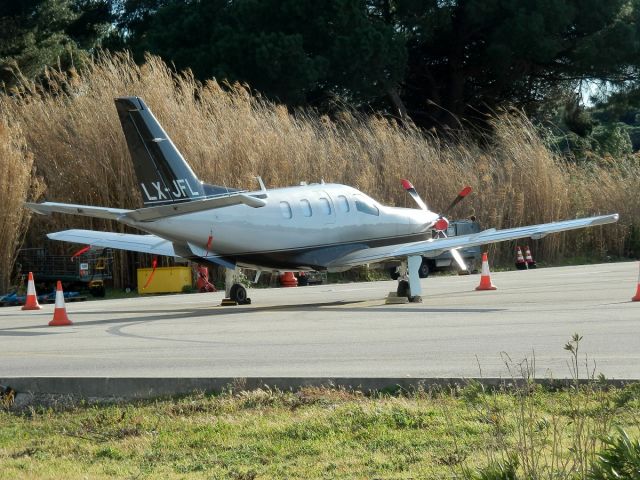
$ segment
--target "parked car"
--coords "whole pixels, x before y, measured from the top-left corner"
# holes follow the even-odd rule
[[[323,284],[327,282],[327,272],[309,271],[307,272],[301,272],[297,274],[298,286],[317,285]]]

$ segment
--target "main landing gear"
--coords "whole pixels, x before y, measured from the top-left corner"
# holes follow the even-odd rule
[[[236,270],[225,269],[225,297],[222,302],[223,306],[251,304],[251,300],[248,296],[246,288],[242,285],[241,280],[242,275],[239,268],[234,269]]]
[[[396,292],[390,293],[386,303],[422,303],[422,295],[419,272],[423,261],[421,256],[411,256],[403,260],[397,270],[398,276],[398,284]]]

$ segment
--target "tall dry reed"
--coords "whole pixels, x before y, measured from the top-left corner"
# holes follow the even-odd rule
[[[472,185],[476,192],[450,216],[459,217],[475,214],[484,227],[503,228],[601,213],[620,212],[623,218],[618,225],[553,236],[531,244],[539,259],[555,261],[564,256],[583,255],[598,259],[610,254],[624,256],[630,224],[640,225],[639,174],[631,168],[571,166],[550,152],[529,121],[519,113],[504,114],[493,120],[494,137],[480,144],[462,136],[455,141],[446,141],[377,116],[359,116],[346,112],[333,119],[307,112],[288,112],[286,108],[267,101],[238,84],[222,89],[214,80],[199,84],[189,72],[177,74],[156,57],[148,57],[145,65],[137,66],[127,54],[102,54],[82,72],[64,76],[51,71],[46,92],[33,85],[24,85],[22,96],[0,98],[0,108],[10,122],[20,125],[26,147],[19,150],[25,159],[32,154],[38,171],[47,185],[46,199],[64,202],[135,208],[141,205],[126,145],[113,102],[114,96],[141,95],[202,180],[234,187],[258,187],[253,176],[261,175],[269,187],[324,180],[354,185],[386,204],[415,206],[400,186],[400,178],[410,178],[433,211],[444,208],[464,184]],[[72,227],[120,230],[124,227],[107,221],[67,216],[56,216],[34,220],[27,239],[31,245],[41,242],[44,232]],[[492,247],[499,260],[511,262],[513,243]],[[25,197],[16,191],[17,203]]]
[[[27,228],[30,215],[28,211],[23,208],[23,202],[37,196],[41,193],[41,185],[32,174],[33,164],[33,157],[29,152],[19,126],[9,121],[4,114],[0,113],[0,294],[6,292],[10,285],[15,259],[15,253],[21,244]]]

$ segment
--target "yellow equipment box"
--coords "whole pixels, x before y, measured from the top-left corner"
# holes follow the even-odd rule
[[[141,294],[182,292],[185,286],[192,287],[193,283],[192,275],[192,271],[190,267],[158,267],[155,271],[151,280],[145,289],[144,288],[153,270],[152,268],[141,268],[137,269],[138,292]]]

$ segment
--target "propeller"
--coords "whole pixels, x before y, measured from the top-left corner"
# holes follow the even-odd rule
[[[450,250],[452,256],[462,271],[463,270],[468,270],[468,268],[465,263],[464,260],[458,250],[454,248]]]
[[[469,186],[465,186],[458,194],[456,198],[451,203],[440,215],[434,226],[436,230],[446,230],[446,228],[442,229],[436,227],[445,225],[443,221],[439,226],[439,220],[445,220],[448,227],[448,222],[445,217],[457,204],[472,192],[472,188]],[[412,197],[422,210],[428,210],[428,208],[417,192],[412,183],[406,179],[401,180],[403,187]]]
[[[472,188],[469,186],[465,186],[459,193],[458,195],[452,202],[444,211],[441,215],[441,217],[442,217],[452,209],[462,200],[468,195],[472,192]]]
[[[433,225],[433,229],[436,231],[439,238],[446,237],[446,232],[449,226],[449,222],[445,216],[448,213],[461,201],[472,192],[472,188],[469,186],[465,186],[447,208],[441,213],[436,221]],[[417,192],[415,188],[410,181],[402,178],[402,186],[412,197],[422,210],[428,210],[426,205]],[[450,251],[453,258],[462,270],[467,270],[467,267],[461,255],[457,249],[451,249]]]
[[[401,181],[403,187],[412,197],[418,205],[423,210],[428,210],[426,205],[417,192],[415,188],[409,180],[403,179]]]
[[[469,186],[465,186],[459,193],[455,199],[451,203],[439,216],[437,220],[434,225],[434,229],[438,232],[438,237],[446,237],[445,233],[449,226],[449,222],[445,215],[449,213],[457,204],[472,192],[472,188]],[[455,259],[455,253],[454,256]]]

